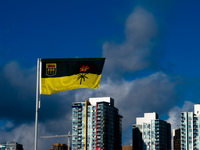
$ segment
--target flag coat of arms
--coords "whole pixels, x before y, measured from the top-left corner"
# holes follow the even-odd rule
[[[54,93],[63,91],[68,90],[80,88],[98,88],[100,83],[101,75],[103,67],[105,60],[105,58],[73,58],[69,59],[41,59],[41,71],[40,86],[41,86],[40,90],[41,94],[49,95]]]

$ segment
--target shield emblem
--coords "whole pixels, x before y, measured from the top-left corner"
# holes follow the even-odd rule
[[[56,75],[57,68],[57,64],[55,63],[47,63],[46,66],[46,75],[48,76],[52,76]]]

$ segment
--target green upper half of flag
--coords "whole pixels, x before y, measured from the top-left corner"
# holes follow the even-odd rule
[[[81,73],[85,73],[100,74],[102,73],[103,66],[105,61],[105,58],[70,58],[68,59],[41,59],[42,65],[41,64],[42,69],[41,76],[43,78],[55,77],[59,77],[68,76]]]

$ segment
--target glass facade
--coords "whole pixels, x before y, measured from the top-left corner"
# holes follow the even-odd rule
[[[113,150],[121,150],[121,142],[122,130],[122,126],[121,122],[122,118],[118,113],[118,109],[111,105],[107,102],[98,102],[94,105],[95,104],[91,105],[88,101],[87,112],[87,114],[85,114],[86,107],[85,106],[85,102],[81,102],[79,103],[73,103],[72,108],[72,150],[84,150],[85,148],[85,140],[87,140],[87,149],[90,150],[97,150],[95,149],[104,150],[108,150],[106,149]],[[86,129],[87,131],[87,138],[85,135]]]

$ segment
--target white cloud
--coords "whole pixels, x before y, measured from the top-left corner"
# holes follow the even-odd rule
[[[125,32],[126,40],[121,44],[117,44],[109,42],[105,42],[103,46],[103,56],[106,57],[106,61],[105,66],[106,71],[111,72],[115,71],[115,70],[119,71],[132,72],[138,71],[146,68],[153,64],[153,56],[155,48],[155,40],[158,32],[156,22],[152,14],[144,9],[140,7],[137,7],[129,16],[126,22]]]
[[[123,120],[123,124],[125,128],[129,127],[131,125],[135,122],[135,117],[138,117],[138,115],[143,115],[143,113],[148,112],[166,113],[174,104],[177,98],[175,89],[176,87],[176,82],[171,81],[171,77],[170,77],[163,73],[159,72],[158,72],[144,78],[136,79],[132,81],[125,81],[119,84],[115,84],[115,83],[110,84],[110,90],[106,90],[103,92],[107,91],[107,95],[112,95],[115,100],[116,98],[116,107],[119,108],[120,112],[124,117]]]
[[[24,149],[29,149],[31,150],[34,144],[34,128],[33,124],[21,124],[21,125],[17,127],[10,131],[7,131],[1,130],[1,135],[0,140],[1,142],[6,141],[13,141],[23,145],[24,147]]]
[[[96,90],[94,89],[90,89],[78,90],[75,94],[75,101],[82,101],[86,100],[91,97],[110,97],[114,98],[115,102],[115,107],[119,108],[119,112],[123,117],[123,126],[125,129],[129,127],[135,123],[135,117],[138,117],[142,115],[146,112],[156,112],[160,114],[167,113],[170,108],[173,107],[177,99],[176,86],[178,84],[178,80],[172,80],[172,77],[168,76],[168,75],[161,72],[158,72],[144,78],[139,78],[131,81],[127,81],[122,79],[117,82],[114,81],[109,77],[101,83],[100,88]]]
[[[1,125],[1,130],[8,130],[13,128],[14,126],[13,122],[11,121],[6,120],[8,121],[1,120],[3,121],[1,121],[2,127]]]
[[[183,107],[181,108],[177,106],[174,106],[169,112],[168,116],[169,116],[168,120],[166,120],[167,122],[171,124],[171,129],[176,129],[180,128],[180,118],[181,112],[193,112],[194,104],[193,102],[189,101],[185,101]]]
[[[54,143],[58,142],[67,144],[67,138],[54,138],[44,139],[40,139],[41,136],[64,135],[68,134],[69,131],[71,131],[71,115],[66,115],[66,117],[65,119],[63,118],[59,120],[54,119],[52,120],[47,121],[44,123],[39,123],[38,126],[38,150],[43,150],[51,147]],[[34,144],[35,128],[35,124],[33,123],[24,123],[18,126],[17,126],[11,130],[5,130],[5,128],[1,128],[1,133],[0,140],[1,142],[8,141],[13,141],[23,145],[23,148],[26,150],[33,150],[34,148]],[[6,126],[10,126],[10,121],[7,122]],[[11,124],[13,128],[14,125],[15,124]]]
[[[11,86],[19,90],[20,93],[18,94],[21,98],[23,96],[26,97],[28,95],[33,95],[35,90],[36,80],[36,67],[35,67],[28,69],[22,69],[16,61],[12,61],[5,65],[5,66],[2,73],[3,76],[8,82]]]
[[[75,92],[75,101],[83,102],[84,100],[88,100],[88,98],[93,97],[110,97],[114,98],[115,102],[115,107],[119,108],[119,112],[123,117],[122,121],[123,129],[123,138],[125,139],[124,143],[130,144],[131,134],[131,127],[135,122],[137,117],[142,117],[144,113],[149,112],[156,112],[159,114],[166,114],[174,105],[178,99],[176,91],[176,85],[178,84],[178,80],[171,77],[164,73],[160,72],[157,72],[143,78],[138,78],[131,81],[127,81],[123,79],[119,79],[117,82],[111,78],[107,77],[101,84],[99,89],[80,89]]]

